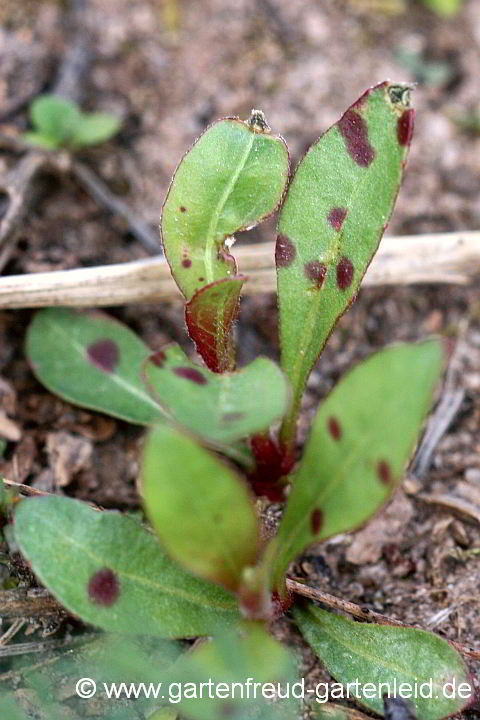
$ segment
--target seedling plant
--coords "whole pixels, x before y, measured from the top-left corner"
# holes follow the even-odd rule
[[[39,579],[69,611],[98,628],[117,634],[168,639],[213,636],[212,641],[176,658],[161,677],[188,679],[283,681],[297,677],[291,653],[268,633],[269,623],[287,611],[332,676],[343,682],[432,682],[434,697],[413,699],[421,720],[436,720],[458,712],[470,701],[456,692],[446,697],[441,690],[446,682],[469,683],[468,669],[458,651],[440,636],[418,629],[355,623],[309,602],[295,602],[286,580],[289,565],[311,545],[360,527],[386,503],[402,479],[444,366],[444,349],[438,340],[392,346],[370,357],[343,377],[318,410],[300,457],[295,430],[307,379],[339,319],[352,304],[390,218],[403,175],[414,126],[409,86],[385,81],[366,91],[308,151],[290,178],[288,149],[283,139],[271,133],[263,113],[254,110],[248,122],[230,117],[211,124],[185,155],[176,170],[164,204],[161,225],[165,253],[174,278],[185,299],[185,323],[203,363],[189,358],[177,344],[152,351],[126,327],[105,315],[53,308],[38,312],[29,329],[25,349],[35,375],[48,389],[73,403],[142,425],[151,426],[143,453],[142,494],[149,527],[116,512],[103,512],[65,496],[22,500],[15,513],[14,540]],[[250,229],[279,209],[276,249],[281,364],[262,357],[236,370],[234,326],[246,277],[239,273],[231,249],[236,231]],[[281,703],[248,705],[238,699],[196,701],[184,697],[178,708],[186,718],[203,718],[292,717],[292,707]],[[264,529],[255,496],[286,504],[274,537]],[[357,693],[358,701],[382,715],[383,700]]]
[[[30,118],[33,129],[23,134],[24,141],[32,145],[52,150],[64,148],[70,150],[78,150],[82,148],[102,143],[114,136],[120,128],[120,120],[112,114],[99,112],[87,113],[82,112],[76,103],[62,97],[54,95],[42,95],[35,99],[30,108]]]

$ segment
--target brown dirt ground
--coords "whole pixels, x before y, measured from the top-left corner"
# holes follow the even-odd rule
[[[420,82],[415,97],[418,121],[407,175],[389,231],[393,234],[479,229],[480,135],[464,130],[453,118],[466,117],[477,109],[480,95],[480,2],[468,0],[457,18],[442,21],[413,0],[405,13],[391,14],[401,4],[383,0],[383,10],[371,11],[369,0],[298,0],[288,3],[277,0],[92,0],[84,18],[94,33],[96,57],[85,87],[85,107],[112,111],[123,118],[123,129],[116,140],[86,154],[86,162],[151,225],[156,225],[169,179],[182,153],[211,120],[224,115],[247,117],[252,107],[262,107],[273,129],[287,138],[294,162],[365,88],[387,78]],[[480,648],[478,601],[480,528],[474,521],[418,499],[422,493],[458,496],[480,509],[480,297],[477,287],[414,286],[363,291],[350,313],[342,319],[309,382],[301,423],[301,438],[305,438],[316,406],[346,369],[376,349],[392,341],[417,339],[433,332],[458,339],[456,383],[466,391],[459,413],[436,449],[430,471],[419,481],[407,481],[395,501],[396,524],[376,519],[371,531],[346,535],[311,549],[293,570],[311,584],[384,613]],[[0,471],[6,476],[50,491],[63,471],[64,493],[109,507],[129,509],[139,506],[135,488],[142,431],[124,424],[73,407],[49,395],[33,378],[23,357],[22,342],[31,313],[0,311],[0,392],[7,415],[19,426],[20,440],[8,444]],[[145,255],[138,243],[125,233],[122,223],[108,215],[72,183],[42,177],[31,213],[24,223],[15,252],[4,272],[22,273],[124,261]],[[21,6],[5,0],[0,9],[0,103],[32,89],[48,89],[67,41],[62,31],[62,4],[25,0]],[[245,298],[238,330],[241,363],[261,353],[277,358],[275,298]],[[118,308],[112,311],[156,347],[171,339],[187,345],[180,303],[171,306]],[[277,632],[302,650],[309,681],[325,675],[287,621],[281,621]],[[75,442],[77,462],[59,469],[57,447]],[[6,120],[0,130],[14,133],[26,127],[24,111]],[[268,223],[252,233],[254,240],[272,238],[273,225]],[[0,156],[0,172],[13,165],[14,157]]]

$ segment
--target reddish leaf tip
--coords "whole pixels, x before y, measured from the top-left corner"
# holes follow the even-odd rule
[[[350,259],[346,257],[342,257],[337,265],[336,271],[336,275],[337,285],[339,289],[344,290],[348,288],[351,284],[353,280],[354,271],[354,267]]]
[[[277,237],[275,252],[275,260],[277,268],[289,267],[295,259],[296,255],[296,248],[292,241],[286,235],[279,234]]]
[[[99,605],[106,607],[111,607],[118,599],[120,592],[120,588],[117,576],[110,568],[103,568],[95,573],[90,579],[88,583],[88,594],[91,601]]]
[[[327,268],[325,264],[318,261],[311,261],[306,263],[304,267],[304,271],[307,278],[312,281],[317,289],[321,288],[325,279],[327,271]]]
[[[206,377],[198,370],[194,368],[186,367],[178,367],[173,369],[174,374],[175,374],[179,377],[183,378],[200,385],[205,385],[208,381]]]
[[[87,354],[89,361],[99,369],[109,373],[113,372],[119,360],[119,352],[117,344],[112,339],[102,339],[90,344],[87,348]]]

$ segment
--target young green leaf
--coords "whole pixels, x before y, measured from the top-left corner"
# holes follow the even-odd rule
[[[46,135],[39,132],[33,131],[23,133],[22,140],[26,143],[30,145],[36,146],[48,150],[54,150],[59,148],[60,144],[54,139]]]
[[[236,231],[252,227],[273,212],[281,201],[288,177],[288,152],[283,139],[258,130],[252,123],[230,118],[215,122],[205,131],[181,161],[175,173],[163,207],[161,228],[166,255],[176,281],[187,300],[191,300],[197,291],[215,281],[234,276],[236,271],[235,261],[228,251],[228,241]]]
[[[85,504],[68,498],[53,497],[22,500],[15,513],[15,540],[37,576],[67,609],[94,625],[119,634],[147,634],[166,638],[210,635],[237,622],[239,618],[234,597],[221,588],[190,575],[164,555],[157,538],[132,519],[115,512],[98,512]]]
[[[354,529],[363,523],[384,504],[402,478],[404,469],[432,400],[433,391],[443,369],[444,351],[439,341],[429,341],[414,345],[397,345],[377,353],[355,368],[336,386],[317,413],[301,464],[295,476],[285,513],[272,547],[274,587],[281,590],[284,574],[290,562],[309,545],[334,535]]]
[[[68,143],[72,138],[76,131],[81,119],[81,114],[79,109],[76,104],[59,96],[51,95],[44,95],[35,99],[32,104],[30,110],[31,121],[36,131],[42,136],[49,139],[58,147]]]
[[[440,15],[448,16],[452,16],[456,14],[460,10],[464,3],[464,0],[423,0],[423,3],[428,7]]]
[[[294,616],[305,638],[336,680],[349,686],[350,694],[356,697],[361,704],[382,715],[383,711],[383,693],[397,696],[403,683],[403,696],[411,689],[410,699],[416,708],[418,717],[422,720],[439,720],[459,712],[473,700],[474,691],[465,663],[457,651],[445,640],[431,633],[418,629],[359,623],[309,605],[307,609],[295,608]]]
[[[240,293],[246,278],[242,276],[217,281],[200,289],[185,306],[185,317],[189,335],[195,343],[198,352],[202,357],[206,364],[213,372],[220,373],[233,370],[235,366],[235,352],[233,342],[233,325],[238,313],[240,300]]]
[[[120,121],[116,116],[106,113],[97,112],[93,113],[81,114],[80,120],[75,129],[72,139],[72,145],[81,147],[98,144],[102,143],[112,138],[118,131],[121,125]]]
[[[101,313],[84,314],[65,308],[50,308],[36,313],[28,331],[26,341],[26,355],[38,380],[50,390],[70,402],[135,423],[148,425],[165,417],[165,412],[152,398],[145,387],[141,374],[143,365],[150,354],[149,349],[129,328]]]
[[[410,108],[408,86],[384,82],[366,92],[310,149],[298,167],[289,188],[279,220],[276,250],[282,365],[293,387],[293,405],[281,431],[283,442],[287,448],[293,447],[296,419],[302,394],[308,376],[339,318],[353,302],[367,268],[377,248],[391,214],[401,182],[414,125],[414,110]]]
[[[261,626],[252,623],[218,636],[211,643],[205,643],[191,652],[182,656],[173,666],[166,679],[177,693],[179,703],[178,707],[183,717],[193,720],[223,720],[227,717],[233,720],[290,720],[300,716],[300,709],[290,694],[286,694],[297,680],[293,656]],[[271,702],[276,696],[280,685],[280,696],[277,702]],[[200,687],[205,689],[200,700]]]
[[[143,466],[143,479],[146,510],[157,533],[171,556],[189,570],[200,576],[221,584],[234,591],[238,589],[244,568],[255,564],[258,544],[256,515],[246,485],[228,468],[190,438],[167,426],[160,426],[153,429],[146,443]]]
[[[280,368],[270,360],[260,357],[238,372],[219,375],[191,362],[177,346],[171,346],[152,355],[146,364],[144,372],[148,387],[153,396],[178,423],[196,435],[215,444],[232,443],[251,434],[265,429],[286,412],[289,400],[289,389]]]

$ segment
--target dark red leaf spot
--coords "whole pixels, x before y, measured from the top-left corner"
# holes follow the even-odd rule
[[[341,207],[335,207],[330,210],[328,217],[328,221],[335,230],[340,231],[344,222],[348,212],[347,208]]]
[[[163,367],[164,364],[167,358],[166,354],[164,351],[160,350],[150,356],[150,360],[155,366],[159,367]]]
[[[405,146],[409,146],[412,139],[414,129],[415,113],[415,109],[406,109],[397,120],[397,138],[400,145]]]
[[[304,269],[305,274],[307,278],[313,282],[317,289],[320,289],[322,286],[327,272],[327,268],[325,264],[318,261],[312,261],[305,264]]]
[[[120,586],[116,575],[110,568],[103,568],[94,574],[90,579],[88,585],[88,592],[89,598],[95,603],[107,607],[112,606],[118,599],[120,592]]]
[[[275,257],[276,267],[288,267],[294,262],[296,255],[296,247],[288,237],[280,234],[277,237],[275,253]]]
[[[337,285],[339,289],[344,290],[348,288],[351,284],[353,279],[354,272],[354,268],[352,262],[346,257],[342,257],[337,265],[336,271],[336,275]]]
[[[327,425],[328,425],[328,429],[330,434],[334,440],[339,441],[342,437],[343,432],[340,424],[337,418],[333,417],[329,417]]]
[[[90,344],[87,348],[87,353],[89,361],[98,368],[106,372],[113,372],[119,360],[119,352],[117,344],[113,340],[107,339],[103,339]]]
[[[188,258],[184,258],[182,261],[182,265],[184,268],[188,268],[191,267],[192,263],[192,261]]]
[[[204,277],[200,277],[198,278],[199,282],[204,282]]]
[[[207,380],[202,373],[194,368],[186,367],[177,367],[179,368],[174,368],[173,372],[178,376],[200,385],[207,384]]]
[[[323,525],[323,512],[320,508],[315,508],[312,512],[310,517],[311,525],[312,534],[316,535],[319,533]]]
[[[223,414],[222,418],[224,422],[232,422],[240,420],[244,418],[245,414],[242,412],[229,412],[224,414]]]
[[[180,206],[180,212],[185,213],[187,212],[187,208],[184,206]]]
[[[338,127],[346,143],[348,152],[356,164],[362,167],[368,167],[374,159],[375,155],[375,151],[369,142],[366,122],[360,114],[354,110],[350,108],[343,116],[338,123]]]
[[[389,463],[385,460],[380,460],[377,464],[376,469],[377,475],[379,479],[382,483],[386,485],[390,485],[393,479],[391,467]]]

